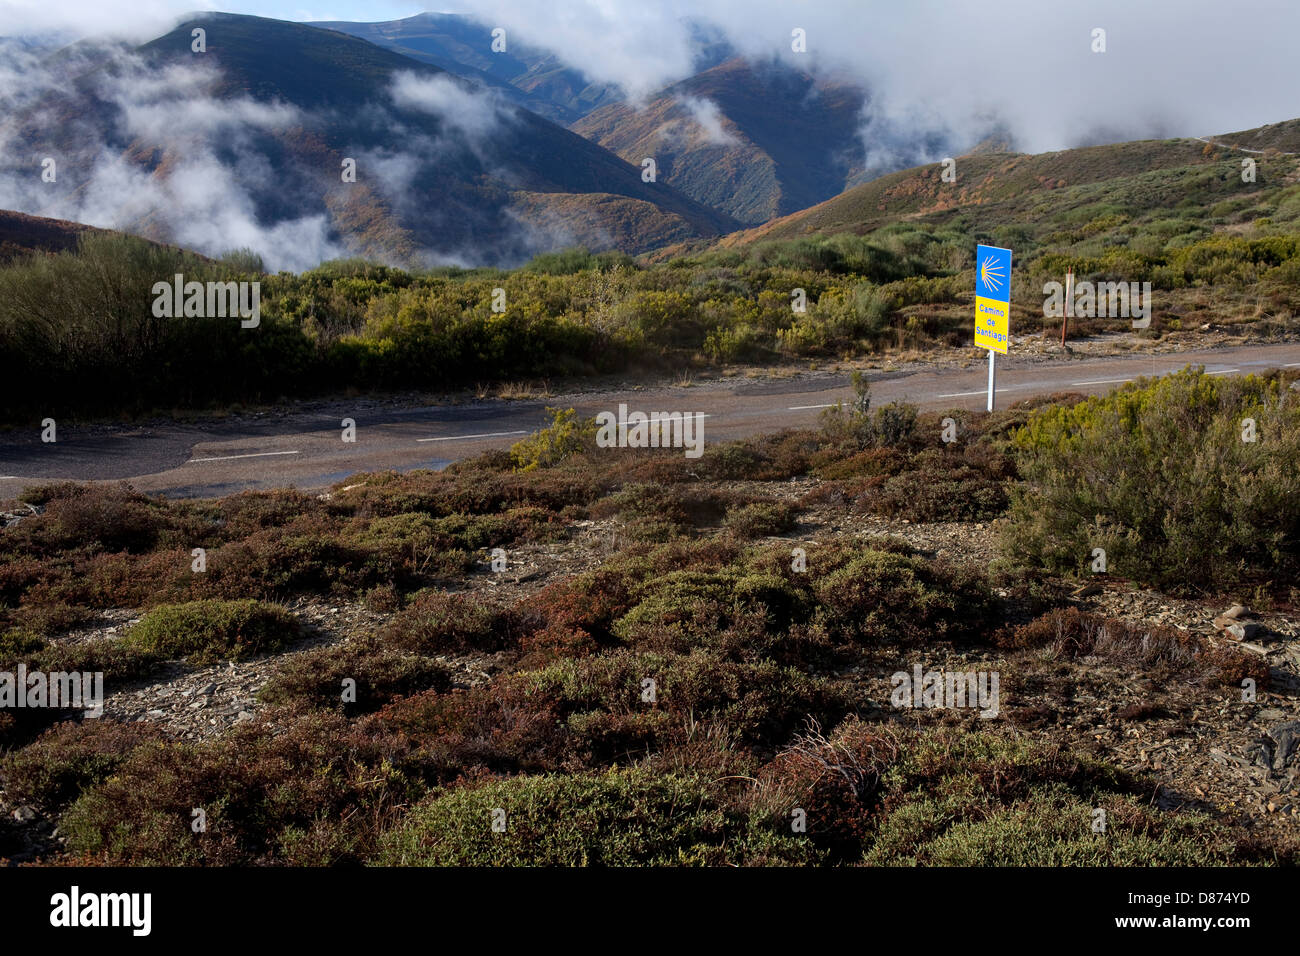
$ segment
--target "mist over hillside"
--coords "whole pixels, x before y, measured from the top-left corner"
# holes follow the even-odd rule
[[[0,208],[116,228],[212,254],[247,246],[262,255],[273,268],[307,268],[325,259],[354,254],[399,264],[510,264],[547,249],[578,244],[636,252],[685,238],[720,234],[735,226],[732,220],[689,200],[662,183],[644,182],[639,169],[480,85],[341,33],[261,18],[215,15],[187,22],[148,44],[86,59],[67,52],[25,59],[0,136],[4,143],[0,182]],[[202,52],[192,50],[194,30],[206,30]]]

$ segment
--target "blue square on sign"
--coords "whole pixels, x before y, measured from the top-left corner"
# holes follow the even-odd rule
[[[976,264],[976,296],[1009,302],[1010,296],[1011,250],[983,245],[979,245],[977,249]]]

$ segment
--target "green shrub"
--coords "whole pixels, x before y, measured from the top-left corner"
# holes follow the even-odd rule
[[[742,538],[755,538],[779,535],[793,530],[796,526],[798,509],[787,502],[771,501],[752,503],[728,510],[723,521],[723,526]]]
[[[1243,583],[1294,580],[1300,557],[1300,406],[1277,378],[1207,376],[1201,369],[1188,369],[1157,380],[1135,382],[1108,396],[1093,398],[1070,407],[1050,406],[1037,411],[1015,435],[1014,445],[1024,486],[1014,491],[1003,547],[1017,561],[1062,572],[1084,572],[1098,547],[1106,552],[1108,573],[1177,591],[1205,588],[1224,590]],[[1243,419],[1255,419],[1257,441],[1243,441]]]
[[[42,650],[47,646],[47,642],[38,636],[24,629],[15,628],[0,632],[0,666],[8,666]]]
[[[819,856],[806,838],[752,825],[748,816],[733,804],[719,784],[698,773],[655,773],[646,769],[628,769],[591,776],[547,776],[518,778],[436,794],[412,811],[402,825],[386,835],[374,863],[391,866],[647,866],[787,864],[815,862]],[[493,814],[504,810],[504,832],[493,832]]]
[[[546,408],[552,420],[548,426],[514,444],[509,451],[516,471],[529,472],[539,468],[550,467],[572,456],[595,449],[596,425],[595,420],[579,421],[575,409]]]
[[[53,727],[27,746],[6,755],[0,765],[0,772],[9,802],[32,805],[48,811],[58,808],[108,777],[136,747],[159,738],[162,734],[151,725],[139,723],[124,724],[104,719],[93,719],[80,722],[65,722]]]
[[[831,572],[817,574],[812,587],[826,611],[828,626],[835,636],[856,643],[905,645],[937,639],[953,639],[975,636],[994,611],[995,602],[985,582],[969,570],[929,562],[920,557],[868,549],[852,557]]]
[[[299,636],[300,628],[296,618],[282,606],[251,600],[203,600],[183,604],[160,605],[147,612],[137,624],[128,631],[125,640],[131,648],[167,658],[186,657],[195,662],[210,662],[219,658],[236,659],[279,649]]]

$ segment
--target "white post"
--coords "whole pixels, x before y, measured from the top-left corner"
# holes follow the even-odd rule
[[[987,411],[992,412],[994,408],[995,384],[995,359],[996,351],[988,349],[989,359],[988,389],[987,400]]]

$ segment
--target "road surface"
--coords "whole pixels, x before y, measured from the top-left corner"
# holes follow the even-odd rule
[[[360,471],[430,469],[495,448],[506,448],[546,422],[545,406],[575,407],[584,418],[626,402],[628,410],[703,413],[705,442],[712,443],[793,427],[816,427],[821,409],[852,396],[847,376],[803,378],[778,381],[721,381],[689,387],[635,388],[624,392],[586,393],[535,401],[492,400],[411,408],[344,399],[259,420],[88,427],[59,426],[56,443],[42,443],[38,424],[0,433],[0,499],[11,498],[26,486],[57,480],[97,481],[128,480],[137,490],[175,497],[208,497],[271,487],[324,488]],[[1300,344],[1253,346],[1138,357],[1063,358],[1048,364],[998,356],[998,407],[1037,395],[1065,391],[1104,393],[1135,377],[1166,374],[1190,364],[1202,364],[1210,374],[1231,374],[1300,365]],[[871,373],[873,406],[901,399],[927,409],[984,409],[988,366],[981,360],[965,368],[927,368]],[[356,420],[355,443],[342,441],[344,417]]]

